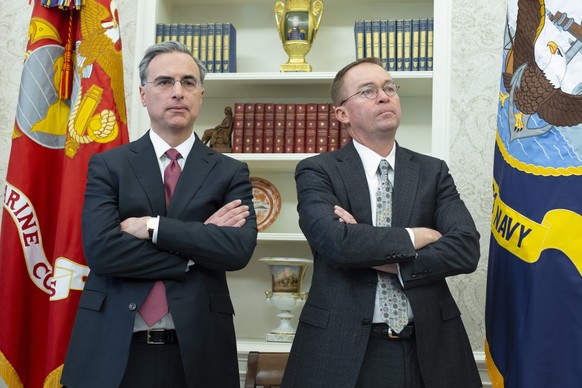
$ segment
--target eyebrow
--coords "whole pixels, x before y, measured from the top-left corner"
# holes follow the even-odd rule
[[[362,84],[361,84],[358,89],[360,90],[360,89],[368,87],[377,87],[377,85],[373,82],[367,82]],[[387,80],[382,84],[382,87],[388,84],[395,84],[393,80],[391,79]]]
[[[153,80],[157,80],[168,79],[173,80],[174,78],[170,76],[165,75],[161,75],[157,77]],[[185,75],[185,76],[181,78],[181,80],[188,79],[192,79],[197,80],[197,78],[193,75]]]
[[[371,87],[376,87],[375,83],[373,82],[367,82],[362,84],[356,89],[360,90],[364,88]]]

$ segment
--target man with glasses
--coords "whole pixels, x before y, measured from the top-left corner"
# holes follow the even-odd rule
[[[337,119],[348,128],[352,141],[339,150],[314,156],[299,163],[295,174],[298,196],[299,224],[311,247],[314,257],[314,272],[309,296],[302,311],[283,381],[282,388],[338,387],[347,388],[424,388],[481,387],[480,378],[460,313],[446,283],[446,277],[475,271],[479,257],[479,236],[472,218],[460,197],[445,162],[401,147],[394,139],[402,117],[398,87],[376,58],[365,58],[349,64],[337,73],[330,90]]]
[[[233,317],[234,312],[224,272],[242,269],[247,265],[255,248],[257,233],[256,218],[252,204],[252,187],[247,166],[204,145],[193,130],[202,102],[206,70],[182,43],[166,42],[148,48],[139,66],[141,102],[148,112],[152,127],[143,137],[131,143],[91,157],[89,165],[82,221],[84,252],[91,271],[82,294],[61,381],[66,386],[74,388],[107,387],[240,387]]]

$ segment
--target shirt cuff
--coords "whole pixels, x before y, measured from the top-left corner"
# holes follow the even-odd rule
[[[153,230],[152,241],[153,243],[157,243],[158,232],[159,220],[159,216],[155,217],[154,217],[152,221],[153,225]]]
[[[415,242],[414,233],[413,233],[411,228],[405,228],[409,235],[411,241],[414,247]]]

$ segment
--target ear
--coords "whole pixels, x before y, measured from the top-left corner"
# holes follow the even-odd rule
[[[145,87],[142,85],[140,85],[139,88],[140,97],[142,105],[142,106],[146,107],[145,94]]]
[[[340,123],[345,124],[349,123],[349,116],[344,106],[339,106],[335,108],[335,114],[337,119]]]

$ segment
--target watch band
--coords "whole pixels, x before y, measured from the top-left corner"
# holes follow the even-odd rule
[[[151,217],[147,220],[146,225],[147,231],[150,239],[154,239],[153,238],[155,227],[155,217]]]

